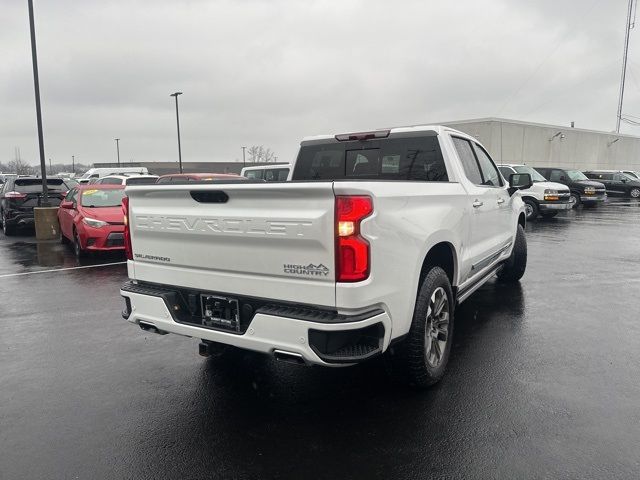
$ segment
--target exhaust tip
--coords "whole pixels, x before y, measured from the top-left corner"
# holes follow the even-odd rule
[[[163,331],[158,329],[155,325],[140,320],[139,324],[140,328],[145,331],[152,333],[155,333],[161,335],[166,335],[168,332]]]
[[[291,363],[299,365],[305,365],[306,363],[303,356],[299,353],[291,352],[280,350],[274,350],[274,356],[276,360],[288,363]]]

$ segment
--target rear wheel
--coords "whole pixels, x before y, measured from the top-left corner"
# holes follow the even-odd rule
[[[581,202],[579,194],[571,192],[569,201],[572,206],[572,208],[575,208],[579,206]]]
[[[537,204],[534,200],[527,198],[523,200],[524,202],[526,218],[528,220],[532,220],[537,218],[539,213],[539,208]]]
[[[516,237],[511,255],[509,258],[497,272],[498,279],[505,282],[515,282],[520,280],[525,273],[527,262],[527,246],[525,233],[522,226],[518,225]]]
[[[454,300],[449,278],[441,267],[433,267],[424,278],[417,297],[411,328],[407,337],[399,347],[395,360],[396,368],[411,386],[419,388],[425,388],[438,382],[444,374],[449,358],[453,335],[454,321]]]
[[[1,216],[2,220],[2,224],[3,232],[5,236],[9,236],[13,235],[15,231],[15,227],[8,224],[6,219],[6,215],[4,211],[3,211]]]
[[[640,198],[640,188],[635,187],[630,190],[630,196],[635,199]]]

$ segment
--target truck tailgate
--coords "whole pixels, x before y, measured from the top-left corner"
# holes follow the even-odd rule
[[[334,195],[331,182],[321,183],[160,185],[127,187],[126,192],[129,197],[129,220],[134,261],[130,271],[136,280],[216,292],[335,307],[334,242]]]

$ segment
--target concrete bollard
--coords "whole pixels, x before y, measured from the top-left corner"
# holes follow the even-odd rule
[[[36,240],[54,240],[59,238],[60,232],[59,224],[57,215],[58,207],[34,207],[34,215],[36,235]]]

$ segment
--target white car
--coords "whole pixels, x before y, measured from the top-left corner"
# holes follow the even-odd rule
[[[569,210],[573,207],[570,196],[570,191],[566,185],[548,181],[539,173],[534,169],[527,165],[511,164],[500,164],[498,167],[504,178],[508,180],[511,174],[519,174],[526,173],[531,176],[533,184],[530,188],[521,191],[520,193],[525,204],[525,209],[528,221],[535,219],[540,215],[546,218],[551,218],[556,216],[560,211]]]
[[[264,180],[268,182],[280,182],[290,180],[291,168],[291,164],[278,164],[274,165],[268,165],[245,167],[242,169],[240,175],[253,180]]]
[[[95,183],[95,180],[106,176],[117,175],[132,175],[136,174],[140,175],[144,175],[148,174],[148,169],[145,167],[102,167],[98,168],[92,168],[76,179],[80,184]]]
[[[140,175],[135,174],[131,175],[114,175],[106,176],[92,182],[94,184],[123,185],[132,185],[151,184],[155,184],[159,177],[156,175]]]
[[[120,288],[125,301],[123,318],[149,332],[177,334],[201,339],[199,350],[204,356],[234,347],[265,353],[283,361],[336,367],[355,364],[389,351],[401,376],[417,387],[425,387],[438,381],[444,373],[452,343],[455,307],[493,276],[504,282],[518,282],[526,269],[525,206],[517,190],[531,187],[530,174],[515,174],[507,185],[486,150],[471,136],[443,126],[422,126],[304,138],[290,183],[171,184],[127,187],[123,206],[126,212],[125,242],[130,280]]]

